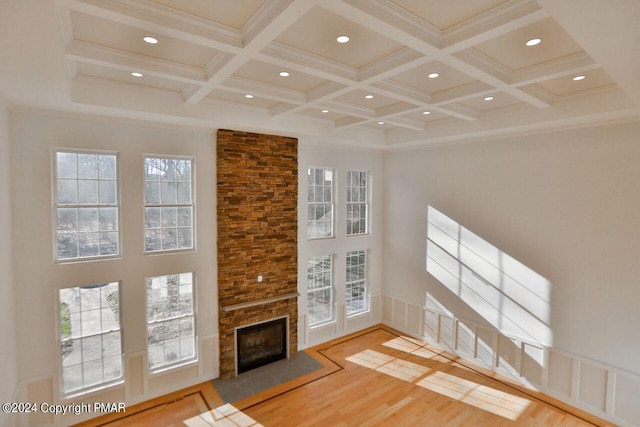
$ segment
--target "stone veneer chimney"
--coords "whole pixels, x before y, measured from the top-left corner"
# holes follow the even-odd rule
[[[218,129],[217,138],[217,244],[220,362],[220,378],[225,379],[235,376],[235,328],[264,321],[278,317],[289,316],[289,354],[294,355],[297,350],[297,291],[297,241],[298,141],[294,138]],[[257,281],[262,275],[262,282]]]

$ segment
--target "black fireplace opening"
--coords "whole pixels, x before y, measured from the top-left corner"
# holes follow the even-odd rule
[[[239,374],[276,361],[287,358],[287,317],[278,319],[241,328],[236,329],[237,357],[237,373]]]

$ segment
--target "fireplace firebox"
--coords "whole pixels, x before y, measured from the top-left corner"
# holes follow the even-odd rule
[[[237,373],[239,374],[279,360],[287,358],[287,340],[288,334],[287,321],[287,317],[281,318],[236,329],[237,369]]]

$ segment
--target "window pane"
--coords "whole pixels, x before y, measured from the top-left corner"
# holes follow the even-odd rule
[[[177,201],[177,196],[176,192],[177,190],[177,184],[174,182],[160,182],[161,196],[161,203],[168,204],[175,204]]]
[[[149,360],[149,368],[152,370],[183,361],[195,358],[195,326],[192,273],[182,273],[182,274],[154,277],[146,279],[147,311],[147,337]]]
[[[346,263],[346,292],[345,297],[347,309],[347,315],[353,315],[368,310],[368,305],[366,293],[366,250],[347,252]]]
[[[145,249],[147,252],[154,251],[158,251],[162,249],[162,245],[161,241],[162,231],[160,230],[146,230],[145,235]]]
[[[154,228],[161,228],[161,208],[153,207],[151,208],[145,208],[145,225],[147,229]]]
[[[168,208],[162,208],[161,214],[162,220],[162,227],[177,227],[177,208],[173,207]]]
[[[75,204],[78,202],[77,189],[77,181],[73,180],[58,180],[58,204]]]
[[[112,155],[100,155],[99,158],[99,179],[104,180],[116,180],[117,173],[116,166],[116,156]]]
[[[191,188],[191,184],[189,183],[184,183],[180,182],[182,183],[177,183],[177,202],[181,204],[188,203],[192,202],[191,201],[191,193],[190,195]]]
[[[56,153],[57,165],[57,178],[64,178],[77,179],[77,158],[76,154],[72,153],[65,153],[60,152]]]
[[[309,325],[312,326],[334,320],[334,314],[332,278],[332,255],[322,255],[308,258],[307,276],[308,280],[307,287],[308,291],[307,296],[308,303],[307,308]]]
[[[94,180],[78,180],[78,204],[98,204],[98,181]]]
[[[368,232],[367,227],[368,211],[367,198],[368,172],[360,172],[350,171],[349,187],[347,190],[350,195],[347,202],[347,234],[364,234]]]
[[[117,157],[113,155],[102,155],[86,153],[70,153],[56,152],[57,195],[55,208],[58,225],[56,231],[56,260],[71,260],[75,258],[97,257],[107,255],[111,256],[119,254],[118,206],[117,193]],[[84,205],[74,210],[62,207],[66,205]],[[102,206],[109,206],[109,210],[101,210]],[[113,233],[100,234],[99,231],[108,231]]]
[[[179,248],[189,248],[193,247],[192,236],[192,227],[179,227],[178,230],[178,241],[177,243]]]
[[[98,179],[98,156],[94,154],[78,154],[78,179]]]
[[[192,161],[187,159],[153,158],[145,158],[145,248],[147,252],[154,251],[184,249],[193,249],[193,206],[191,181],[192,183]],[[158,229],[157,233],[150,229]]]
[[[103,362],[104,370],[104,382],[115,380],[122,377],[122,356],[113,356],[111,357],[105,357]]]
[[[180,226],[191,226],[192,224],[192,208],[190,207],[179,207],[177,210],[177,225]]]
[[[162,249],[166,250],[175,249],[177,248],[177,236],[176,229],[162,229],[162,238],[161,242],[162,246]]]
[[[117,232],[100,232],[100,255],[114,255],[118,254],[118,237]]]
[[[145,184],[145,203],[150,204],[156,204],[160,203],[160,183],[155,181],[146,181]]]
[[[59,290],[60,326],[62,365],[62,384],[64,393],[75,392],[122,378],[122,366],[120,325],[118,313],[119,309],[118,282],[114,283],[71,288]],[[107,328],[114,332],[106,332]]]
[[[99,181],[99,198],[98,202],[101,204],[115,204],[117,200],[116,191],[116,181]]]
[[[99,208],[99,224],[100,230],[105,231],[114,231],[118,229],[118,208]],[[116,237],[117,239],[117,232]]]
[[[58,231],[77,231],[78,227],[78,213],[76,208],[57,208],[57,214]]]

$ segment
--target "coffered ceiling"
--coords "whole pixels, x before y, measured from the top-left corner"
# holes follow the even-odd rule
[[[321,142],[390,149],[640,119],[640,88],[637,79],[640,9],[636,0],[351,0],[3,0],[0,36],[4,56],[0,61],[0,91],[17,107],[79,112],[214,129],[222,127],[308,137]],[[338,36],[349,36],[348,43],[337,42]],[[158,43],[146,43],[144,37],[153,37]],[[532,39],[541,39],[537,45],[527,46]]]

